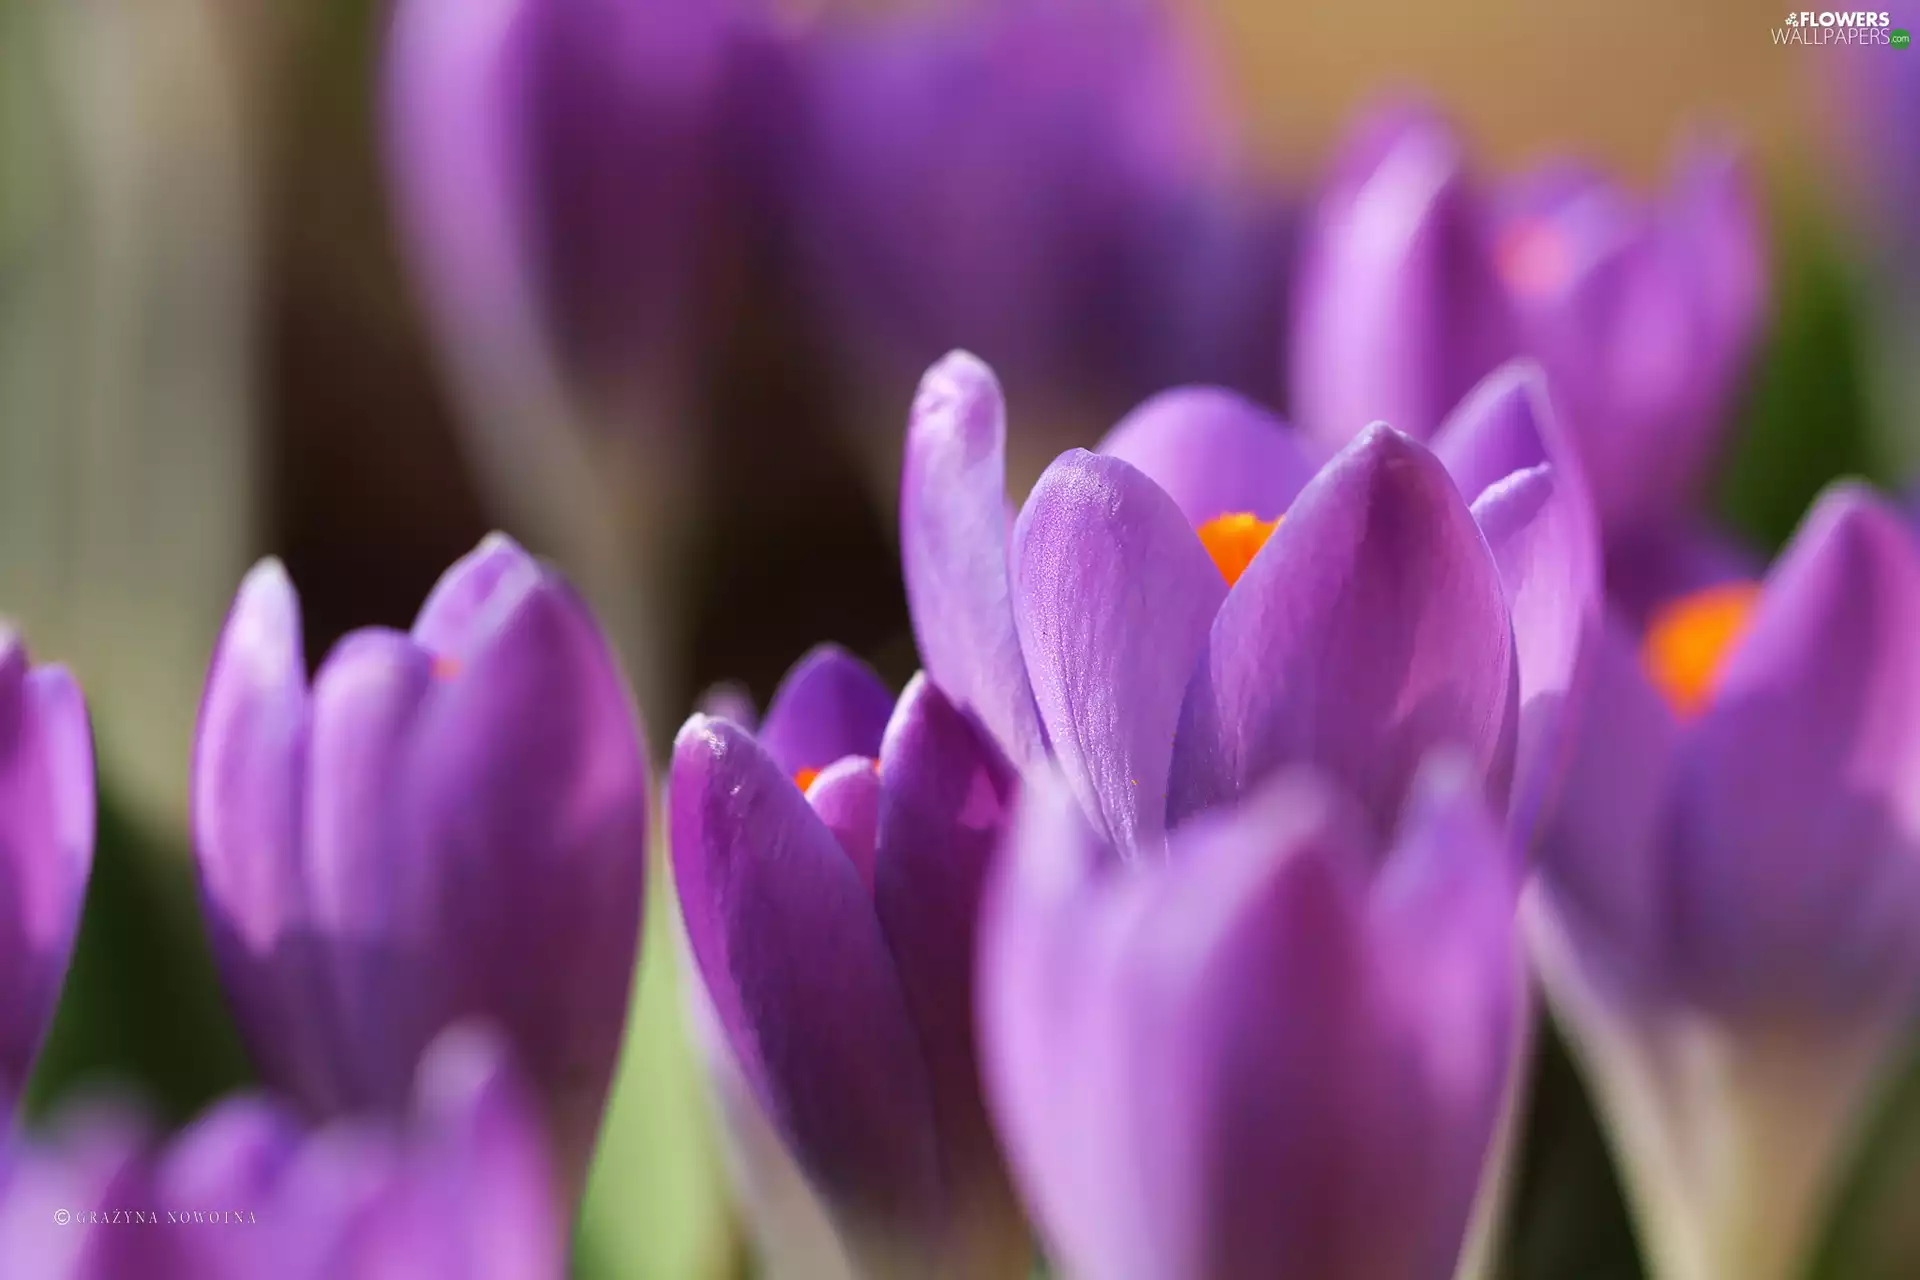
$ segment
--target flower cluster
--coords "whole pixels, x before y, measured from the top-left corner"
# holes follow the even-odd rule
[[[1739,163],[1721,150],[1690,152],[1651,201],[1571,164],[1487,181],[1438,116],[1401,104],[1366,119],[1339,156],[1289,253],[1288,214],[1238,171],[1188,32],[1152,0],[986,0],[975,10],[858,20],[789,14],[745,0],[401,0],[389,57],[390,140],[417,265],[453,365],[507,416],[648,399],[711,286],[705,240],[742,209],[770,211],[859,360],[901,362],[976,335],[923,373],[900,442],[899,552],[919,670],[899,693],[838,646],[807,653],[765,706],[724,690],[681,725],[657,792],[633,698],[595,615],[555,569],[497,533],[446,572],[409,629],[352,632],[309,674],[298,594],[275,560],[245,577],[211,657],[193,755],[190,810],[202,916],[225,996],[262,1084],[168,1138],[101,1107],[0,1143],[0,1276],[547,1280],[561,1275],[626,1030],[651,850],[671,874],[683,1006],[746,1224],[769,1275],[1022,1280],[1040,1267],[1083,1280],[1440,1280],[1483,1272],[1510,1203],[1534,1049],[1549,1018],[1575,1051],[1657,1280],[1792,1280],[1806,1265],[1920,1015],[1920,555],[1912,516],[1852,481],[1830,486],[1770,568],[1723,545],[1698,512],[1768,305],[1761,225]],[[57,1004],[87,891],[96,811],[90,730],[77,682],[0,640],[0,1102],[15,1109]],[[1007,461],[1022,387],[1103,382],[1089,397],[1138,400],[1092,448],[1060,452],[1016,502]]]

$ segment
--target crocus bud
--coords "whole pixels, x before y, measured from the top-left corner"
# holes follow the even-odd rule
[[[1505,1101],[1525,1001],[1512,858],[1470,775],[1444,768],[1425,774],[1396,836],[1382,841],[1349,799],[1311,773],[1288,773],[1241,806],[1176,831],[1164,861],[1130,863],[1090,832],[1070,796],[1046,784],[1032,785],[984,909],[980,1032],[990,1100],[1018,1182],[1058,1266],[1081,1280],[1187,1280],[1284,1275],[1329,1280],[1444,1280],[1453,1274]]]
[[[9,1116],[29,1077],[63,986],[90,874],[95,828],[95,794],[92,744],[86,708],[75,680],[61,666],[33,667],[17,636],[0,633],[0,910],[0,1117]]]
[[[1516,315],[1522,348],[1542,362],[1579,448],[1602,522],[1613,535],[1641,531],[1675,519],[1696,498],[1731,421],[1737,392],[1760,334],[1767,300],[1765,251],[1757,201],[1738,160],[1729,152],[1701,149],[1680,161],[1668,192],[1656,201],[1637,201],[1607,180],[1576,165],[1557,163],[1525,178],[1509,192],[1498,224],[1496,258]]]
[[[825,18],[795,37],[794,54],[805,90],[807,132],[797,173],[797,209],[812,275],[861,371],[910,374],[956,344],[981,351],[1019,385],[1102,405],[1128,402],[1171,379],[1222,378],[1271,394],[1291,220],[1277,202],[1235,170],[1233,136],[1191,22],[1163,0],[986,0],[933,12]]]
[[[295,589],[277,562],[264,562],[243,583],[209,673],[195,756],[193,814],[203,902],[223,983],[262,1076],[313,1116],[402,1109],[421,1052],[448,1023],[473,1015],[498,1024],[546,1111],[558,1163],[573,1191],[585,1174],[621,1037],[640,924],[647,835],[647,768],[634,715],[616,665],[588,610],[560,578],[498,534],[445,574],[408,633],[372,628],[345,637],[308,682]]]
[[[688,331],[703,235],[711,231],[736,5],[699,0],[405,0],[395,14],[387,67],[390,165],[411,250],[451,364],[475,396],[510,396],[516,405],[554,393],[600,426],[658,426],[632,420],[634,408],[657,401],[655,382],[674,375]]]
[[[269,1274],[293,1280],[558,1280],[565,1272],[565,1232],[538,1107],[511,1069],[503,1042],[475,1026],[443,1033],[425,1056],[405,1120],[351,1121],[312,1132],[276,1103],[245,1095],[223,1101],[170,1141],[156,1141],[137,1118],[96,1106],[64,1119],[53,1135],[14,1142],[0,1161],[0,1262],[9,1274],[45,1280],[251,1280]]]
[[[1367,118],[1349,141],[1309,222],[1299,270],[1289,376],[1295,411],[1303,428],[1336,448],[1374,421],[1382,421],[1418,439],[1427,439],[1475,382],[1517,351],[1510,309],[1494,265],[1489,217],[1469,179],[1461,143],[1441,120],[1415,108],[1395,106]]]
[[[769,1143],[738,1142],[735,1157],[752,1203],[775,1181],[765,1163],[781,1157],[796,1165],[840,1242],[843,1265],[864,1276],[1017,1277],[1029,1267],[1024,1232],[980,1098],[972,1013],[976,916],[987,865],[998,841],[1013,776],[987,736],[922,676],[902,696],[873,759],[856,754],[799,780],[744,728],[698,715],[678,735],[669,794],[673,866],[724,1113],[736,1135],[771,1134]]]
[[[1582,1059],[1616,1148],[1655,1275],[1664,1280],[1782,1280],[1802,1274],[1869,1103],[1908,1042],[1920,1007],[1920,790],[1920,670],[1912,640],[1920,626],[1920,559],[1903,519],[1867,493],[1841,486],[1822,498],[1762,585],[1715,586],[1662,612],[1637,650],[1621,636],[1601,650],[1561,801],[1551,818],[1527,918],[1542,983]]]

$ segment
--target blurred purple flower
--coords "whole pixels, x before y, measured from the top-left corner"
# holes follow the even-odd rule
[[[1514,183],[1496,198],[1473,187],[1459,140],[1442,121],[1420,109],[1396,107],[1367,119],[1340,159],[1314,217],[1303,256],[1290,362],[1295,407],[1305,428],[1332,443],[1344,442],[1378,419],[1425,440],[1464,390],[1506,357],[1520,353],[1540,360],[1587,473],[1602,524],[1610,539],[1676,518],[1699,487],[1717,450],[1761,328],[1767,301],[1765,253],[1756,201],[1740,166],[1725,152],[1702,150],[1682,160],[1666,196],[1643,205],[1590,171],[1566,163],[1547,166]]]
[[[730,95],[751,6],[723,0],[402,0],[395,15],[386,68],[389,158],[404,230],[447,356],[474,394],[522,404],[557,396],[590,422],[632,425],[663,397],[660,385],[684,377],[703,258],[722,194]]]
[[[535,1108],[508,1067],[503,1047],[485,1034],[461,1028],[439,1037],[423,1059],[409,1123],[357,1122],[308,1135],[294,1118],[265,1100],[245,1097],[224,1101],[167,1144],[154,1144],[139,1120],[100,1109],[73,1120],[47,1142],[14,1142],[0,1171],[0,1273],[44,1280],[250,1280],[269,1275],[292,1280],[557,1280],[565,1274],[565,1225]]]
[[[1490,799],[1525,832],[1557,769],[1556,722],[1578,691],[1578,661],[1598,614],[1598,549],[1578,465],[1560,444],[1536,371],[1519,365],[1492,374],[1436,432],[1434,451],[1387,427],[1372,428],[1324,465],[1317,447],[1254,405],[1221,391],[1184,388],[1150,400],[1111,432],[1098,453],[1071,450],[1046,470],[1009,530],[1004,471],[1006,414],[994,375],[972,356],[954,354],[927,373],[910,424],[901,504],[902,553],[913,623],[928,674],[984,724],[1023,769],[1053,756],[1097,833],[1127,854],[1158,850],[1167,830],[1199,812],[1240,799],[1283,765],[1310,763],[1327,770],[1390,831],[1415,768],[1435,748],[1464,751]]]
[[[697,999],[723,1115],[734,1134],[750,1200],[773,1179],[750,1149],[752,1129],[772,1130],[772,1147],[798,1166],[859,1274],[1024,1275],[1027,1239],[980,1096],[972,1015],[976,919],[986,868],[997,845],[1014,778],[995,746],[924,677],[915,678],[882,728],[870,715],[878,682],[832,650],[802,665],[777,697],[760,740],[735,723],[695,715],[676,741],[669,795],[672,864],[699,986]]]
[[[92,862],[96,812],[93,750],[86,706],[77,684],[63,667],[33,667],[18,637],[0,633],[0,913],[0,1131],[5,1127],[32,1070],[62,989],[85,897]]]
[[[866,369],[918,370],[942,351],[963,345],[983,352],[1018,383],[1103,404],[1126,403],[1173,381],[1214,380],[1272,397],[1292,227],[1291,211],[1236,171],[1232,132],[1193,24],[1166,0],[978,0],[942,12],[820,22],[795,34],[792,47],[807,110],[803,149],[791,168],[802,241],[813,275]]]
[[[1821,499],[1761,587],[1721,585],[1670,610],[1655,623],[1638,658],[1618,634],[1599,650],[1589,703],[1560,801],[1549,821],[1529,921],[1542,982],[1583,1058],[1609,1122],[1658,1275],[1789,1278],[1806,1262],[1868,1101],[1904,1049],[1920,1003],[1920,675],[1920,554],[1901,516],[1864,492],[1840,486]]]
[[[1871,200],[1879,234],[1891,250],[1886,262],[1912,284],[1920,284],[1920,63],[1910,56],[1880,56],[1880,50],[1870,48],[1855,56],[1834,56],[1823,61],[1847,131],[1843,139],[1857,179]],[[1834,55],[1851,55],[1857,51],[1834,49]]]
[[[1018,1180],[1058,1264],[1085,1280],[1296,1275],[1337,1280],[1444,1280],[1455,1273],[1525,1027],[1525,976],[1515,919],[1516,876],[1506,842],[1483,808],[1475,768],[1423,770],[1395,837],[1382,839],[1370,817],[1312,771],[1290,771],[1229,813],[1215,813],[1176,832],[1164,861],[1127,866],[1121,851],[1093,837],[1065,791],[1035,785],[988,894],[981,965],[981,1032],[990,1098]]]
[[[444,1026],[472,1014],[499,1023],[545,1104],[561,1169],[575,1192],[584,1177],[622,1035],[640,925],[647,838],[647,766],[633,712],[618,670],[590,614],[567,586],[508,539],[495,534],[443,576],[408,633],[372,628],[346,636],[307,681],[296,592],[277,562],[263,562],[242,585],[209,673],[194,760],[193,815],[204,906],[225,988],[263,1077],[314,1116],[401,1109],[421,1051]]]

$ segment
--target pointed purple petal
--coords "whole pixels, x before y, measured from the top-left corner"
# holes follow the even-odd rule
[[[1920,944],[1911,923],[1920,913],[1920,807],[1909,780],[1920,763],[1920,670],[1912,640],[1920,630],[1920,559],[1901,516],[1865,491],[1840,486],[1821,498],[1769,578],[1749,632],[1729,658],[1718,691],[1694,732],[1674,821],[1674,934],[1710,997],[1735,1004],[1796,1005],[1822,1011],[1886,1001],[1905,1011],[1920,980]]]
[[[1435,450],[1473,501],[1473,512],[1500,570],[1512,619],[1519,677],[1520,722],[1511,828],[1527,839],[1565,764],[1567,718],[1578,714],[1583,661],[1601,628],[1603,592],[1599,530],[1578,462],[1554,421],[1538,366],[1516,362],[1489,376],[1443,428]]]
[[[1284,764],[1308,761],[1330,772],[1390,831],[1416,766],[1432,749],[1456,748],[1469,755],[1492,800],[1504,806],[1512,774],[1518,704],[1514,644],[1499,570],[1453,481],[1432,454],[1397,431],[1374,427],[1334,460],[1302,495],[1222,606],[1183,710],[1172,762],[1170,819],[1175,822],[1245,794]]]
[[[1038,481],[1014,529],[1015,613],[1035,697],[1056,759],[1101,834],[1125,851],[1156,849],[1164,831],[1169,763],[1183,695],[1228,587],[1175,504],[1147,478],[1117,459],[1075,450],[1060,457]]]
[[[514,1068],[506,1042],[488,1029],[464,1024],[439,1035],[422,1060],[416,1087],[416,1110],[422,1133],[415,1156],[414,1179],[436,1184],[438,1213],[430,1227],[450,1242],[461,1259],[456,1273],[479,1280],[557,1280],[566,1273],[566,1236],[560,1190],[548,1150],[538,1101]]]
[[[489,616],[489,611],[512,607],[515,600],[541,575],[540,565],[509,537],[497,532],[489,534],[473,551],[449,568],[441,577],[422,606],[410,632],[414,640],[428,652],[458,658],[466,654],[476,637],[484,635],[497,621]]]
[[[430,1037],[458,1015],[473,1013],[495,1020],[512,1045],[553,1126],[555,1158],[571,1193],[584,1182],[622,1037],[642,915],[650,784],[640,728],[610,648],[586,607],[563,581],[543,573],[479,635],[459,671],[437,674],[406,759],[408,790],[395,819],[420,842],[412,850],[430,905],[424,924],[433,966],[426,985],[447,1001],[414,1031]],[[400,872],[386,868],[390,888],[404,890]],[[426,1041],[409,1045],[409,1069]]]
[[[873,884],[881,801],[881,781],[875,759],[865,756],[850,756],[822,770],[807,790],[807,799],[824,825],[833,833],[871,891]]]
[[[95,830],[95,797],[92,743],[86,708],[78,686],[62,667],[31,668],[27,653],[15,636],[0,636],[0,819],[0,1006],[0,1109],[13,1107],[32,1069],[62,990],[90,874]]]
[[[192,821],[202,903],[222,983],[250,1052],[263,1077],[311,1112],[325,1113],[343,1105],[349,1085],[342,1077],[332,1030],[330,985],[317,951],[304,864],[304,819],[310,713],[298,598],[280,563],[270,560],[258,565],[242,583],[213,656],[198,722],[192,770]]]
[[[922,674],[910,682],[888,731],[879,766],[883,792],[874,883],[875,904],[924,1053],[950,1179],[967,1194],[1004,1200],[1007,1194],[997,1146],[981,1100],[974,1014],[978,919],[984,886],[1012,802],[1015,778],[996,745]]]
[[[1495,272],[1481,209],[1468,187],[1459,144],[1444,123],[1413,113],[1362,134],[1315,215],[1303,254],[1291,368],[1294,410],[1301,427],[1336,448],[1377,420],[1424,440],[1476,381],[1512,352],[1511,322]]]
[[[836,645],[820,645],[800,660],[782,681],[771,702],[758,734],[762,747],[790,776],[803,770],[821,770],[849,755],[877,756],[882,735],[893,708],[893,697],[871,668]]]
[[[901,498],[901,551],[914,630],[926,671],[956,702],[977,714],[1017,765],[1024,766],[1042,756],[1044,745],[1010,604],[1007,509],[1005,482],[1006,426],[1003,397],[991,371],[973,356],[955,352],[928,370],[916,397],[907,435]]]
[[[669,800],[672,863],[689,942],[705,991],[744,1079],[817,1187],[831,1200],[887,1221],[901,1216],[920,1221],[937,1209],[939,1174],[934,1118],[924,1063],[874,907],[852,863],[783,772],[745,732],[725,722],[694,717],[676,739]]]
[[[1298,432],[1259,406],[1230,391],[1206,386],[1167,391],[1140,405],[1105,436],[1096,451],[1129,463],[1167,492],[1195,528],[1225,514],[1250,513],[1263,520],[1278,519],[1319,468],[1316,452]]]

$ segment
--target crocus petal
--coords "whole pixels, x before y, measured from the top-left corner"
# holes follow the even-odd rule
[[[271,559],[258,565],[243,582],[214,653],[198,722],[192,773],[192,819],[202,902],[220,978],[252,1057],[264,1075],[309,1111],[325,1114],[343,1105],[350,1089],[337,1064],[329,980],[324,974],[312,926],[304,863],[303,796],[308,774],[309,705],[298,598],[282,566]]]
[[[1166,391],[1139,406],[1108,433],[1096,451],[1131,464],[1169,494],[1195,528],[1225,514],[1250,513],[1267,522],[1279,518],[1319,468],[1315,450],[1287,424],[1247,399],[1221,388],[1197,387]]]
[[[1680,726],[1647,679],[1635,639],[1615,626],[1603,631],[1592,653],[1587,699],[1571,740],[1563,784],[1550,807],[1539,850],[1540,875],[1534,894],[1550,899],[1568,929],[1591,930],[1597,937],[1618,939],[1618,961],[1634,970],[1633,979],[1646,983],[1669,960],[1669,902],[1662,855],[1670,794],[1679,764]]]
[[[242,1096],[222,1103],[198,1119],[172,1142],[156,1173],[156,1185],[166,1203],[252,1211],[262,1206],[296,1155],[303,1133],[296,1118],[269,1100]]]
[[[1516,473],[1546,464],[1573,465],[1572,452],[1559,433],[1548,401],[1544,372],[1532,361],[1511,361],[1482,378],[1436,430],[1430,446],[1454,478],[1464,498],[1471,504],[1493,485]]]
[[[1080,816],[1037,795],[1013,839],[989,908],[982,1013],[991,1094],[1021,1184],[1062,1266],[1086,1276],[1361,1275],[1447,1276],[1458,1253],[1510,1066],[1509,1031],[1520,985],[1511,911],[1511,868],[1492,822],[1433,818],[1418,804],[1412,843],[1386,860],[1387,878],[1371,903],[1365,818],[1315,777],[1290,774],[1234,813],[1214,813],[1175,834],[1169,861],[1116,870],[1071,829]],[[1413,957],[1430,943],[1444,962],[1419,973]],[[1460,789],[1477,806],[1478,778],[1470,775]],[[1451,926],[1428,912],[1465,907]]]
[[[1003,398],[992,372],[973,356],[956,352],[931,368],[919,387],[908,428],[901,494],[901,546],[906,587],[915,636],[927,672],[954,699],[977,714],[1016,764],[1024,766],[1040,757],[1044,746],[1009,596],[1007,499],[1005,486],[1006,424]]]
[[[1179,510],[1147,477],[1117,459],[1074,450],[1057,459],[1036,485],[1014,529],[1015,616],[1034,694],[1055,756],[1099,832],[1125,851],[1155,849],[1164,830],[1169,762],[1184,692],[1228,586]]]
[[[416,1178],[432,1183],[443,1211],[434,1227],[460,1251],[456,1274],[482,1280],[558,1280],[565,1272],[566,1236],[539,1106],[514,1067],[506,1044],[496,1033],[470,1023],[442,1033],[422,1058],[416,1088]]]
[[[745,732],[725,722],[694,717],[676,740],[669,799],[672,861],[689,943],[711,1005],[739,1069],[768,1116],[822,1192],[850,1214],[924,1221],[937,1212],[940,1174],[930,1091],[906,1003],[872,903],[853,864],[784,773]]]
[[[91,868],[95,818],[93,754],[86,708],[77,685],[62,667],[33,669],[17,637],[0,635],[0,813],[5,826],[0,841],[0,987],[0,1108],[12,1108],[25,1084],[58,1001],[77,928]]]
[[[881,781],[875,760],[864,756],[850,756],[822,770],[807,789],[807,798],[824,825],[834,834],[870,889],[873,883],[881,800]]]
[[[622,1038],[643,908],[650,783],[639,729],[613,655],[584,605],[563,582],[544,572],[490,606],[494,624],[473,639],[459,671],[437,675],[408,750],[405,824],[418,834],[416,857],[429,894],[430,983],[444,988],[446,1002],[418,1032],[429,1038],[461,1014],[483,1015],[498,1022],[550,1116],[556,1161],[571,1192],[583,1183]],[[410,1045],[409,1069],[427,1043]],[[404,882],[388,867],[389,893]]]
[[[1767,237],[1749,166],[1737,149],[1703,142],[1684,151],[1676,165],[1668,200],[1673,234],[1696,273],[1715,342],[1716,364],[1739,368],[1765,320],[1769,294]]]
[[[1511,365],[1489,377],[1450,420],[1436,449],[1466,493],[1479,493],[1472,509],[1505,584],[1516,649],[1521,708],[1511,829],[1528,838],[1561,773],[1566,758],[1565,726],[1579,711],[1583,660],[1596,640],[1601,624],[1603,594],[1599,530],[1578,462],[1555,426],[1537,366]],[[1508,464],[1519,464],[1504,477],[1493,474]]]
[[[429,652],[457,659],[463,658],[476,638],[485,636],[498,621],[489,617],[489,612],[512,608],[520,593],[532,584],[540,572],[539,564],[508,536],[496,532],[488,534],[478,547],[448,569],[437,582],[420,609],[410,632],[415,641]]]
[[[988,871],[997,849],[1014,790],[1014,775],[995,744],[922,673],[909,685],[890,724],[880,764],[883,795],[874,883],[875,904],[925,1056],[950,1182],[970,1213],[988,1218],[959,1224],[960,1230],[1011,1236],[1016,1252],[1024,1232],[1007,1188],[995,1140],[981,1100],[974,1014],[978,916]],[[992,1248],[990,1241],[976,1238],[959,1243],[956,1248]]]
[[[893,706],[893,696],[870,667],[835,645],[820,645],[803,657],[782,681],[769,706],[759,737],[764,750],[790,775],[806,770],[821,770],[849,755],[875,757]]]
[[[1493,800],[1504,807],[1513,768],[1518,700],[1513,637],[1498,569],[1454,482],[1431,452],[1394,430],[1376,426],[1352,444],[1309,485],[1221,607],[1182,712],[1172,760],[1170,818],[1173,822],[1243,795],[1285,763],[1311,762],[1330,772],[1390,831],[1418,762],[1439,747],[1465,751]]]
[[[406,777],[410,741],[422,704],[435,687],[431,658],[401,632],[371,630],[351,634],[329,655],[316,674],[312,696],[304,833],[308,890],[319,961],[326,971],[327,991],[305,1016],[328,1027],[344,1075],[345,1105],[356,1108],[403,1111],[417,1056],[432,1034],[433,1011],[447,1000],[447,987],[428,968],[431,885],[443,869],[415,850],[418,827],[411,823],[410,796],[394,780]]]
[[[1920,762],[1920,668],[1911,641],[1920,626],[1920,565],[1910,533],[1897,513],[1863,491],[1840,487],[1820,500],[1770,578],[1749,632],[1728,660],[1717,696],[1697,728],[1676,816],[1675,940],[1687,948],[1697,976],[1722,1003],[1908,1009],[1920,984],[1920,949],[1911,922],[1920,909],[1920,800],[1909,781]]]
[[[1421,439],[1428,438],[1473,383],[1512,352],[1511,325],[1485,236],[1483,215],[1468,189],[1458,142],[1440,121],[1418,114],[1397,116],[1391,127],[1364,130],[1316,214],[1302,258],[1290,377],[1299,424],[1334,448],[1345,444],[1370,423],[1382,420]]]

